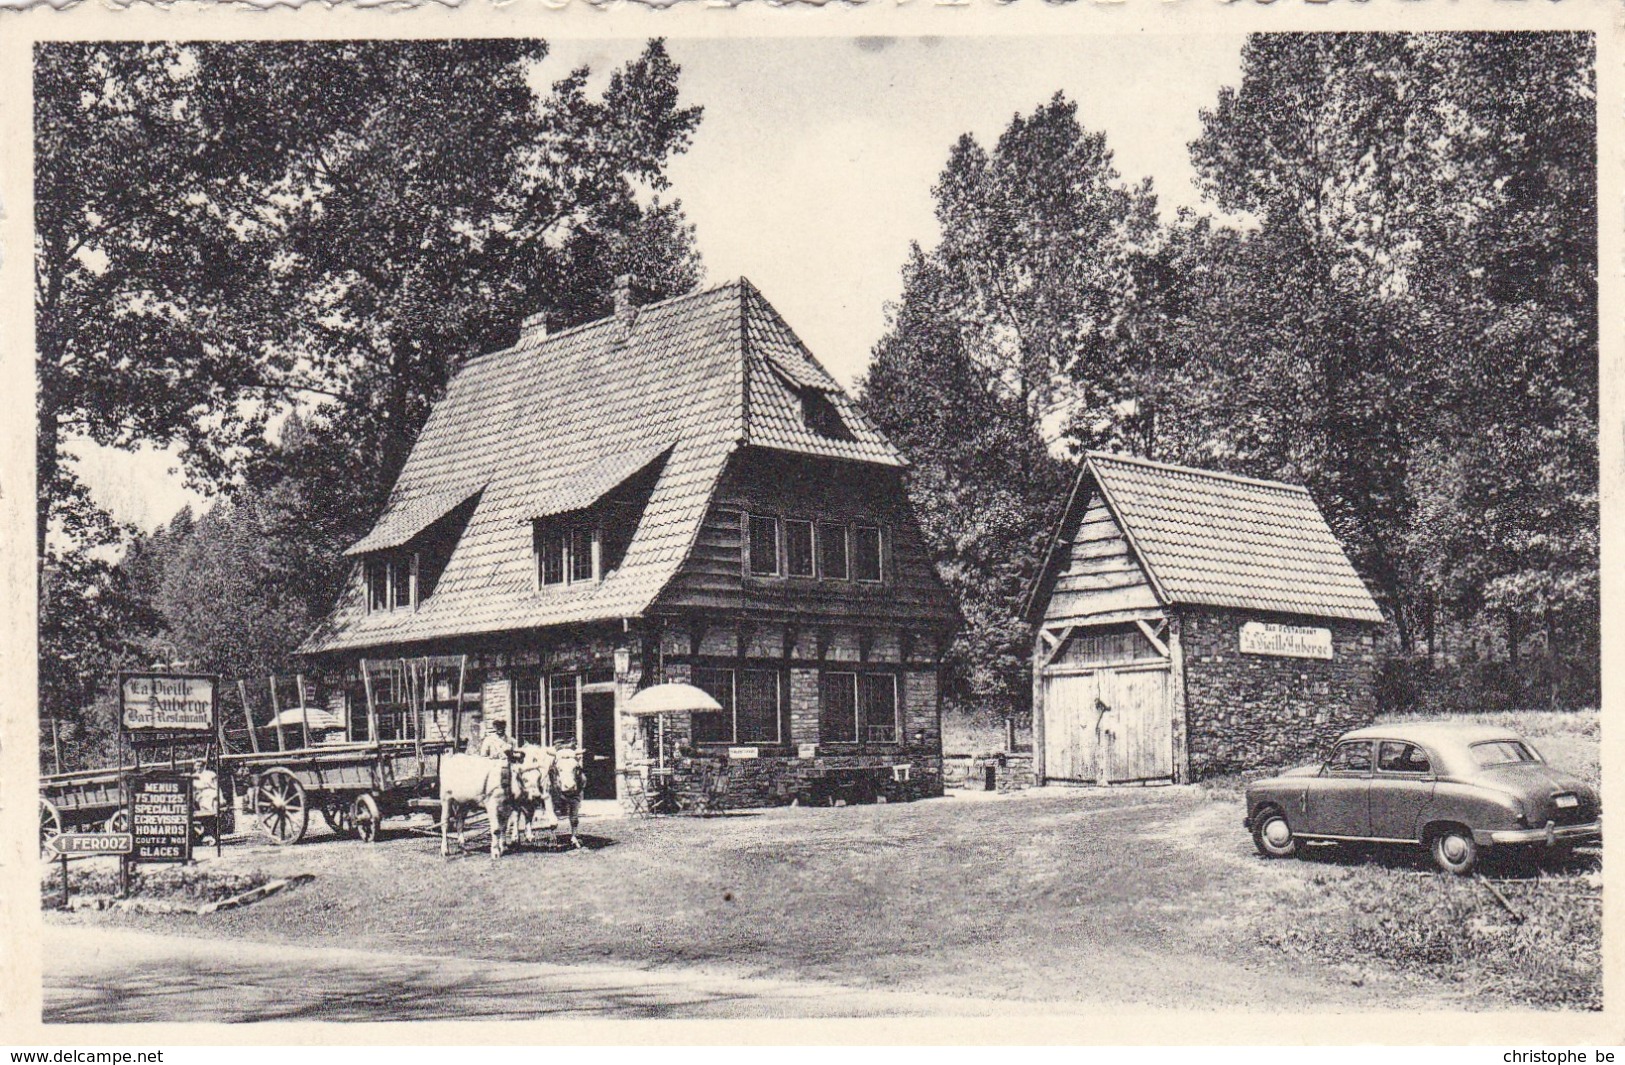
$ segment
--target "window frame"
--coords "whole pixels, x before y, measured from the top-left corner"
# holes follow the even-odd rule
[[[849,570],[853,582],[876,585],[884,584],[887,568],[885,561],[885,537],[884,527],[879,524],[854,523],[849,536]],[[872,578],[859,575],[857,561],[859,554],[857,543],[859,535],[865,531],[873,531],[875,538],[875,563],[876,575]]]
[[[533,537],[533,550],[536,556],[533,572],[534,587],[538,591],[550,587],[597,583],[603,581],[603,526],[597,522],[553,523],[538,519]],[[556,548],[560,578],[549,580],[547,566]],[[589,559],[590,576],[578,576],[576,572],[579,557]]]
[[[1352,778],[1371,776],[1375,770],[1376,760],[1375,741],[1368,739],[1354,741],[1347,741],[1337,744],[1323,766],[1323,774],[1330,776],[1339,776]],[[1333,768],[1332,764],[1339,752],[1346,748],[1352,749],[1359,746],[1364,746],[1367,754],[1367,763],[1364,769],[1348,768]]]
[[[891,669],[863,669],[858,662],[852,669],[821,669],[819,675],[819,742],[826,744],[841,744],[853,746],[896,746],[901,744],[904,733],[903,706],[903,684],[900,670]],[[826,705],[826,680],[851,677],[852,719],[849,724],[851,738],[832,738],[827,730]],[[889,681],[891,693],[892,720],[890,738],[870,738],[870,725],[865,716],[865,684]]]
[[[787,677],[786,671],[776,666],[766,667],[731,664],[724,665],[697,664],[692,667],[691,681],[698,687],[717,697],[701,680],[699,673],[726,674],[728,679],[726,704],[723,711],[711,713],[724,719],[721,738],[695,738],[694,743],[721,746],[780,746],[784,744],[784,717]],[[770,675],[773,680],[774,702],[772,718],[774,731],[773,738],[741,738],[739,724],[740,673],[757,673]]]
[[[816,549],[818,579],[828,580],[851,581],[852,557],[850,528],[845,522],[827,521],[817,521],[816,526]],[[839,575],[833,575],[827,572],[825,552],[826,540],[826,530],[838,531],[842,550],[843,572]]]
[[[818,552],[817,523],[814,519],[802,518],[784,518],[782,538],[784,557],[784,575],[788,578],[802,580],[816,580],[818,576]],[[794,572],[791,565],[790,530],[791,525],[805,527],[807,535],[808,553],[808,568],[806,573]]]
[[[776,515],[748,512],[745,516],[745,550],[744,567],[747,575],[760,579],[772,579],[784,576],[783,537],[780,518]],[[772,571],[758,571],[756,564],[756,551],[758,543],[758,523],[770,523],[773,531]]]
[[[902,694],[899,676],[895,671],[859,673],[857,694],[857,712],[861,743],[870,745],[899,743],[902,735]],[[868,720],[865,706],[864,682],[872,683],[883,679],[890,682],[891,704],[890,738],[873,739],[872,730],[877,727]]]
[[[1375,767],[1375,771],[1380,774],[1405,778],[1418,779],[1429,777],[1433,772],[1433,758],[1426,748],[1412,741],[1396,740],[1378,740],[1377,745]],[[1413,768],[1406,769],[1386,768],[1383,763],[1383,748],[1392,745],[1401,747],[1401,754],[1408,748],[1417,750],[1423,756],[1427,767],[1419,769]]]
[[[368,613],[385,613],[397,611],[415,611],[419,604],[419,585],[420,551],[405,552],[379,552],[363,560],[362,571],[363,590]],[[381,594],[381,598],[375,598],[375,592]],[[404,591],[405,599],[400,598]]]

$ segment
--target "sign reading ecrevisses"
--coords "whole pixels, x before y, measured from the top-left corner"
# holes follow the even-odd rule
[[[191,858],[192,824],[192,779],[185,774],[154,774],[134,779],[130,785],[130,818],[134,860],[141,862],[188,862]]]
[[[120,676],[121,719],[125,729],[132,731],[166,730],[207,731],[214,727],[215,696],[215,678],[211,676],[156,673],[150,674],[125,673]]]
[[[1239,651],[1246,654],[1329,660],[1333,658],[1333,645],[1331,629],[1256,622],[1246,622],[1240,629]]]

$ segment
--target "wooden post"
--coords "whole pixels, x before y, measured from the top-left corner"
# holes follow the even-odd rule
[[[1170,666],[1168,696],[1172,704],[1173,760],[1176,783],[1191,783],[1191,778],[1184,664],[1181,630],[1181,618],[1177,611],[1170,610],[1167,637]]]
[[[250,745],[255,754],[260,753],[260,747],[257,736],[257,731],[253,720],[245,683],[241,678],[237,682],[246,725],[248,729]]]
[[[369,662],[364,658],[359,661],[363,681],[367,712],[369,740],[376,745],[378,741],[378,731],[375,701],[370,675]]]
[[[1041,634],[1034,637],[1034,650],[1032,660],[1032,709],[1033,769],[1035,786],[1043,786],[1046,782],[1045,747],[1046,738],[1044,713],[1045,691],[1044,671],[1049,657]]]
[[[425,655],[422,661],[422,674],[419,680],[416,670],[412,669],[412,675],[415,682],[416,694],[415,702],[409,695],[409,701],[412,705],[414,722],[413,727],[414,751],[416,758],[421,765],[423,754],[422,745],[423,720],[425,712],[430,681],[430,659]],[[403,660],[403,667],[409,667],[408,663]]]
[[[303,679],[302,673],[297,673],[296,678],[296,689],[300,705],[303,734],[303,746],[307,748],[312,746],[309,728],[307,694]]]
[[[58,774],[62,772],[61,754],[57,719],[53,711],[50,717],[51,733],[53,754],[54,772]]]
[[[279,701],[276,685],[276,678],[274,674],[269,677],[269,683],[273,713],[273,723],[275,727],[279,751],[286,751],[281,719]]]

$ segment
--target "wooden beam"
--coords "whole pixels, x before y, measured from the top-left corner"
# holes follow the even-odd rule
[[[899,659],[905,664],[911,660],[913,656],[915,636],[912,630],[904,629],[899,631]]]
[[[1135,623],[1147,639],[1162,657],[1170,659],[1171,655],[1169,647],[1159,636],[1156,630],[1144,619],[1136,619]]]
[[[1053,633],[1050,628],[1040,629],[1041,633],[1049,644],[1048,650],[1041,654],[1042,663],[1040,668],[1047,668],[1058,655],[1074,631],[1075,625],[1066,625],[1060,628],[1059,634]]]
[[[859,661],[865,663],[870,661],[874,638],[874,634],[872,630],[860,627],[857,632],[859,655]]]

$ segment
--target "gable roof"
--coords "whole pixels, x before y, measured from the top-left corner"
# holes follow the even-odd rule
[[[747,445],[891,466],[903,466],[901,457],[841,390],[748,281],[740,281],[638,308],[630,327],[614,316],[549,336],[527,331],[513,347],[471,359],[453,378],[422,431],[373,530],[349,550],[353,554],[401,546],[478,492],[471,515],[431,596],[414,611],[367,611],[360,585],[352,581],[337,606],[299,650],[306,654],[449,637],[636,616],[656,598],[687,557],[730,453]],[[659,474],[621,566],[599,582],[535,587],[531,520],[586,508],[629,478],[659,462]],[[807,425],[796,390],[783,377],[785,365],[793,378],[827,382],[846,431],[839,439],[819,434]]]
[[[1087,504],[1096,490],[1117,520],[1161,602],[1265,610],[1308,616],[1382,622],[1383,616],[1305,487],[1095,452],[1088,455],[1028,603],[1028,616],[1035,620],[1053,583],[1062,532],[1073,520],[1073,509]]]

